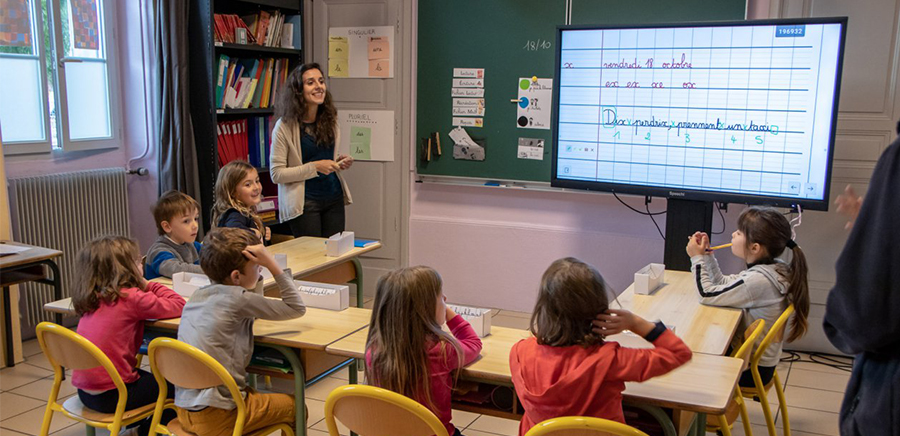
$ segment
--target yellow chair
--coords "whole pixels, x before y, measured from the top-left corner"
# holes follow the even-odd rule
[[[447,430],[434,413],[414,400],[397,393],[377,387],[364,385],[348,385],[334,389],[327,398],[325,406],[325,419],[330,436],[340,436],[335,419],[336,417],[354,433],[369,436],[448,436]]]
[[[707,415],[707,431],[714,431],[725,436],[731,436],[730,428],[735,421],[739,412],[744,430],[745,436],[752,436],[752,432],[746,407],[741,394],[740,387],[736,386],[734,393],[733,401],[728,404],[725,414],[719,415]],[[761,319],[757,319],[745,330],[743,343],[731,356],[743,360],[742,371],[747,369],[750,364],[751,352],[754,346],[765,327],[765,320]]]
[[[787,407],[781,381],[776,369],[769,383],[763,386],[758,367],[759,362],[767,348],[774,342],[779,342],[783,339],[787,322],[795,310],[793,304],[790,304],[772,326],[751,358],[750,367],[755,385],[754,388],[741,387],[741,392],[744,398],[752,398],[761,403],[770,436],[778,436],[766,393],[774,384],[779,402],[779,407],[783,423],[784,436],[791,436]]]
[[[599,418],[591,417],[587,417],[570,416],[549,419],[537,424],[528,431],[525,436],[606,436],[610,435],[621,436],[647,436],[647,434],[633,427],[617,422]]]
[[[152,371],[159,385],[159,395],[153,415],[150,436],[159,434],[183,436],[196,436],[183,429],[177,418],[164,425],[160,423],[166,400],[167,388],[167,380],[176,386],[191,389],[205,389],[225,385],[236,405],[237,414],[233,436],[242,436],[247,412],[246,405],[234,379],[222,365],[203,351],[186,343],[171,338],[159,337],[150,342],[148,355]],[[286,424],[277,424],[247,434],[247,436],[257,436],[266,435],[279,430],[286,436],[294,436],[293,428]]]
[[[95,428],[107,429],[113,435],[117,435],[121,428],[151,416],[155,405],[151,404],[130,410],[126,410],[127,392],[124,382],[111,361],[98,347],[82,336],[60,325],[48,322],[42,322],[36,328],[37,337],[41,348],[54,370],[54,379],[39,435],[44,436],[48,435],[53,413],[58,412],[88,426],[87,433],[93,436]],[[57,400],[64,373],[63,367],[75,370],[84,370],[103,366],[119,393],[115,414],[103,413],[92,410],[83,404],[77,395],[72,396],[61,404]]]

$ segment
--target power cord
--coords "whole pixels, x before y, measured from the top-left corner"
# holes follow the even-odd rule
[[[722,222],[722,230],[718,232],[712,231],[710,232],[714,235],[722,234],[725,232],[726,226],[725,218],[722,210],[721,203],[715,202],[714,203],[714,204],[721,218]]]
[[[649,216],[657,229],[660,236],[665,242],[665,237],[654,217],[658,215],[666,214],[667,211],[655,212],[651,212],[649,209],[649,202],[650,197],[648,196],[645,197],[645,202],[646,212],[638,210],[625,202],[619,197],[615,191],[612,191],[613,195],[618,201],[629,209],[637,213],[642,215]]]
[[[805,359],[797,352],[785,350],[780,361],[786,363],[800,362],[817,364],[843,371],[848,372],[852,371],[853,361],[852,357],[834,355],[817,352],[808,352],[809,359]]]

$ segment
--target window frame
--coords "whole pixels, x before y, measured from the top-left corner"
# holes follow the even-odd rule
[[[20,141],[12,141],[4,140],[3,155],[10,155],[44,153],[52,152],[52,133],[50,123],[50,118],[46,53],[46,48],[43,42],[43,20],[40,8],[40,0],[30,0],[30,7],[32,34],[32,45],[34,53],[30,55],[4,53],[0,53],[0,57],[14,59],[32,59],[36,57],[39,62],[39,69],[40,97],[41,102],[44,139]],[[2,126],[0,126],[0,135],[2,135]]]
[[[41,0],[30,0],[33,17],[32,23],[36,23],[35,40],[41,67],[41,93],[44,121],[45,141],[20,141],[14,142],[4,141],[4,155],[53,153],[57,154],[79,151],[120,148],[123,142],[121,83],[119,57],[119,42],[117,24],[117,0],[103,0],[100,10],[101,32],[102,51],[105,55],[105,61],[74,57],[66,57],[64,51],[61,16],[61,0],[47,0],[49,23],[53,40],[52,59],[54,63],[52,73],[56,84],[53,95],[56,111],[56,129],[59,148],[52,148],[50,121],[46,51],[52,48],[44,46]],[[105,62],[106,66],[110,131],[109,137],[71,140],[69,133],[65,70],[65,62]],[[1,55],[5,56],[30,56],[28,55]]]

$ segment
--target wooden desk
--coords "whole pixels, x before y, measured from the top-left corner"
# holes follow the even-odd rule
[[[254,322],[254,334],[255,342],[262,344],[281,345],[292,348],[325,351],[327,346],[362,329],[366,330],[371,316],[371,309],[351,307],[341,311],[328,310],[308,307],[304,316],[295,319],[283,321],[272,321],[259,319]],[[45,304],[44,309],[50,312],[68,315],[75,315],[74,310],[71,305],[71,297]],[[167,319],[147,322],[146,326],[160,330],[177,331],[180,322],[180,318]]]
[[[693,276],[690,272],[665,270],[665,283],[651,295],[635,295],[633,284],[616,298],[623,308],[631,311],[648,320],[662,320],[666,325],[675,326],[675,332],[688,346],[693,352],[716,355],[724,355],[738,326],[742,313],[741,309],[735,309],[701,305]],[[617,307],[614,301],[610,307]]]
[[[355,283],[357,287],[357,307],[363,307],[363,273],[361,265],[358,260],[359,256],[382,247],[380,242],[361,248],[355,247],[343,255],[336,257],[329,257],[325,255],[325,238],[309,237],[300,237],[266,247],[273,254],[283,254],[287,256],[287,266],[291,271],[294,278],[333,284]],[[264,279],[264,290],[271,290],[275,288],[275,278]],[[170,287],[172,283],[170,278],[160,277],[152,280]]]
[[[61,277],[59,269],[54,259],[63,255],[61,251],[9,241],[0,241],[0,244],[30,247],[25,251],[0,257],[0,285],[3,293],[6,366],[11,367],[15,365],[11,309],[10,286],[17,284],[31,281],[54,286],[54,297],[57,301],[62,298]],[[52,277],[48,278],[44,269],[44,264],[52,271]],[[58,324],[62,323],[61,315],[57,315],[56,320]]]
[[[705,425],[705,413],[719,414],[725,411],[741,372],[742,361],[735,358],[695,353],[691,361],[667,374],[654,378],[642,383],[627,383],[623,396],[624,401],[630,404],[659,407],[699,413],[697,421]],[[515,343],[530,336],[530,331],[492,326],[490,335],[482,339],[483,346],[480,358],[462,370],[460,376],[467,380],[507,386],[512,386],[511,375],[508,362],[510,350]],[[326,347],[328,353],[348,357],[363,358],[368,328],[364,328]],[[627,333],[610,337],[625,346],[636,348],[648,348],[653,346],[634,334]],[[661,414],[653,414],[660,420]]]

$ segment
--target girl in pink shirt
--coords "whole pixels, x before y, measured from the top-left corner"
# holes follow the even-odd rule
[[[451,392],[457,370],[478,358],[482,343],[470,324],[445,304],[441,278],[433,268],[421,266],[393,270],[378,280],[366,348],[366,374],[370,383],[412,398],[432,411],[442,422],[450,435],[460,435],[459,431],[451,423]],[[441,329],[445,322],[452,335]]]
[[[118,236],[104,236],[91,241],[77,254],[75,262],[76,277],[73,288],[72,304],[80,318],[77,332],[100,348],[112,362],[125,383],[128,393],[126,410],[157,402],[158,384],[149,372],[136,368],[136,355],[143,339],[144,320],[180,317],[185,300],[166,286],[145,280],[138,243],[129,238]],[[89,408],[104,413],[114,413],[118,399],[118,391],[106,371],[101,366],[92,369],[72,371],[72,385],[77,388],[80,400]],[[140,435],[149,432],[149,420],[140,424]],[[174,397],[174,388],[169,387],[169,396]]]

